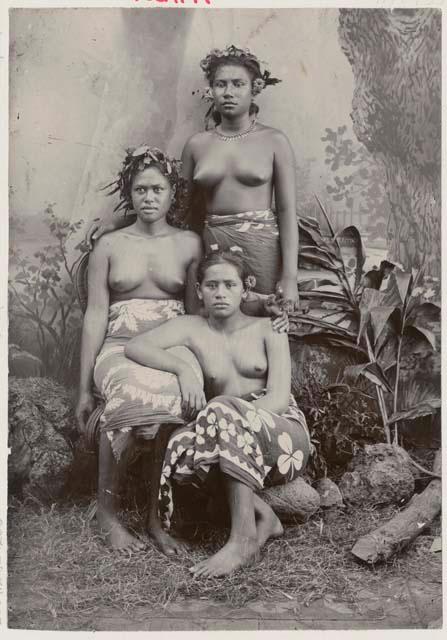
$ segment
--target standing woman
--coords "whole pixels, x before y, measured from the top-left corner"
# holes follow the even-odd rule
[[[216,126],[192,136],[186,143],[182,156],[184,177],[187,181],[192,198],[199,192],[203,195],[206,212],[203,236],[206,253],[214,249],[226,250],[239,246],[249,270],[256,278],[255,292],[261,294],[277,293],[290,311],[297,302],[298,227],[296,213],[295,158],[287,137],[281,131],[257,122],[258,107],[253,100],[265,87],[280,82],[266,71],[262,72],[259,60],[249,51],[232,45],[223,50],[213,49],[200,63],[209,84],[207,96],[213,103],[207,115],[213,118]],[[274,198],[275,212],[271,207]]]
[[[263,295],[276,294],[287,310],[291,310],[298,304],[297,273],[298,251],[298,229],[296,213],[295,160],[291,145],[283,132],[260,123],[257,119],[258,107],[253,100],[266,86],[277,84],[279,80],[271,77],[268,71],[262,71],[259,59],[247,50],[231,45],[223,50],[213,49],[200,63],[209,84],[207,96],[213,103],[209,112],[215,123],[214,127],[194,135],[187,141],[182,155],[183,175],[189,187],[190,201],[188,223],[197,230],[202,230],[202,217],[195,204],[199,195],[206,208],[204,227],[202,235],[206,252],[217,249],[224,250],[238,248],[256,279],[255,293]],[[128,223],[122,217],[92,225],[88,233],[88,239],[96,239],[106,232]]]

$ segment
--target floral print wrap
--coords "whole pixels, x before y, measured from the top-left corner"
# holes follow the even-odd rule
[[[250,401],[260,396],[251,393],[250,400],[224,396],[219,396],[210,401],[193,422],[176,430],[168,443],[161,479],[159,508],[164,527],[169,528],[173,509],[172,488],[171,481],[196,484],[203,482],[212,468],[216,466],[223,473],[247,485],[257,492],[267,485],[283,484],[296,478],[304,469],[312,447],[305,419],[292,396],[287,411],[281,415],[254,406]]]
[[[141,436],[153,440],[162,424],[184,424],[181,412],[181,394],[176,375],[140,365],[124,355],[125,344],[132,338],[161,324],[174,317],[184,314],[184,304],[178,300],[159,300],[133,299],[115,303],[110,306],[108,328],[106,338],[96,361],[94,372],[94,383],[104,400],[105,406],[100,421],[100,428],[106,431],[117,459],[126,451],[132,438]],[[185,347],[173,347],[170,351],[187,362],[192,367],[199,379],[203,383],[201,368],[194,354]]]

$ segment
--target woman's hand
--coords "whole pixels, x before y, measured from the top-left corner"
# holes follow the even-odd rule
[[[178,379],[179,384],[182,397],[182,412],[184,417],[189,420],[193,419],[206,405],[206,400],[204,392],[195,374],[192,369],[189,367],[179,374]]]
[[[121,228],[130,224],[131,216],[126,217],[117,215],[112,216],[107,216],[103,218],[95,218],[87,231],[85,239],[90,251],[93,247],[93,243],[103,235]]]
[[[95,400],[91,392],[80,392],[78,402],[76,407],[75,414],[78,424],[78,428],[81,434],[85,432],[88,419],[93,411],[95,407]]]
[[[289,323],[288,316],[281,306],[281,300],[274,294],[270,294],[264,301],[264,306],[265,314],[271,317],[273,330],[279,333],[287,332],[289,328]]]
[[[282,277],[278,282],[276,286],[276,297],[283,311],[289,313],[297,309],[299,305],[299,296],[297,282],[297,277]]]

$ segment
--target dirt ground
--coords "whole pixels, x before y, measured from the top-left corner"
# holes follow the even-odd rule
[[[90,630],[300,629],[333,629],[416,628],[439,627],[442,613],[442,576],[441,553],[433,550],[433,542],[440,534],[440,518],[404,551],[386,564],[371,568],[357,563],[349,552],[357,538],[391,518],[397,509],[391,507],[365,510],[345,508],[319,512],[306,524],[289,524],[282,538],[267,542],[259,562],[227,578],[202,580],[193,579],[187,570],[191,564],[213,552],[224,540],[226,531],[205,522],[185,525],[183,533],[190,550],[175,560],[161,555],[149,541],[145,551],[124,557],[107,548],[98,533],[88,504],[42,506],[29,500],[11,505],[8,524],[8,627],[15,629]],[[127,524],[143,537],[142,524],[145,514],[135,511],[127,514]]]

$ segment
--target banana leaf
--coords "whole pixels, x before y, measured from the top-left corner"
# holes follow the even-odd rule
[[[409,408],[397,412],[391,415],[388,420],[389,424],[404,420],[412,420],[429,415],[435,414],[441,407],[441,400],[437,398],[430,398],[432,399],[427,399],[420,403]]]
[[[372,382],[381,388],[385,391],[392,392],[392,388],[387,379],[380,365],[376,362],[370,362],[362,364],[349,366],[345,368],[344,372],[346,380],[349,382],[351,381],[355,383],[359,377],[363,377]]]

